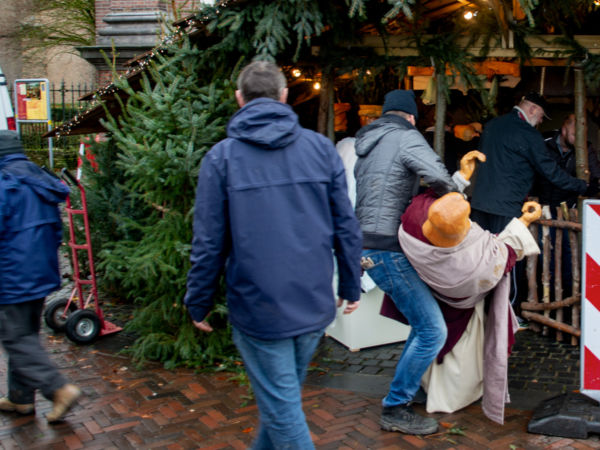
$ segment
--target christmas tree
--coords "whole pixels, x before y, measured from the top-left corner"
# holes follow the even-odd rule
[[[222,322],[215,333],[201,334],[194,328],[183,304],[192,235],[192,210],[194,202],[196,181],[202,157],[215,143],[224,138],[227,119],[235,110],[231,68],[225,77],[218,71],[207,71],[204,53],[190,43],[185,35],[175,42],[163,48],[164,54],[156,54],[144,76],[141,90],[133,90],[125,76],[115,81],[115,87],[129,95],[123,105],[123,114],[117,119],[111,118],[104,124],[111,134],[110,142],[96,151],[100,159],[105,158],[98,173],[90,175],[90,183],[96,182],[95,194],[105,198],[106,204],[115,208],[109,214],[108,226],[112,228],[111,240],[102,243],[99,266],[105,283],[117,284],[122,295],[136,303],[135,317],[126,326],[139,335],[131,351],[138,360],[159,360],[169,367],[182,364],[197,366],[211,364],[233,353],[228,333],[223,296],[219,297],[211,321]]]

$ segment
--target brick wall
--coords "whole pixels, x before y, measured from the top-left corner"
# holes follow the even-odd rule
[[[97,73],[97,86],[104,86],[109,84],[112,82],[113,74],[111,70],[98,70]]]
[[[96,29],[98,30],[108,25],[102,21],[103,17],[112,12],[119,12],[162,11],[170,15],[171,11],[171,1],[157,0],[96,0]],[[198,0],[191,2],[187,0],[175,0],[175,7],[179,8],[183,6],[187,9],[194,6],[198,9],[201,2]]]

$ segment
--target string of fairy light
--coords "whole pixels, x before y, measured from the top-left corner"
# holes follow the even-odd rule
[[[158,54],[163,54],[167,51],[167,47],[182,39],[185,33],[190,33],[209,21],[214,19],[213,15],[204,14],[201,16],[195,15],[178,24],[178,29],[163,38],[159,45],[142,58],[136,61],[137,65],[130,65],[125,72],[119,75],[120,80],[122,77],[129,78],[140,72],[144,71]],[[118,91],[119,89],[114,82],[113,82],[95,91],[90,102],[86,107],[82,106],[74,117],[68,122],[56,128],[55,135],[58,140],[61,136],[69,136],[71,131],[79,125],[82,121],[91,111],[97,107],[99,102]],[[219,3],[214,11],[217,16],[225,9],[236,1],[234,0],[224,0]]]

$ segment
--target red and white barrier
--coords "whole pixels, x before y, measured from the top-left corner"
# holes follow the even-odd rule
[[[583,278],[582,290],[581,349],[581,392],[597,401],[600,401],[600,200],[585,200],[583,208],[583,228],[582,232],[583,254],[582,274]]]

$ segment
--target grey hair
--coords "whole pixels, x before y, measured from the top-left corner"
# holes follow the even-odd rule
[[[268,61],[255,61],[247,65],[241,72],[237,80],[237,87],[241,94],[244,101],[249,102],[257,98],[264,97],[279,100],[283,91],[287,85],[287,80],[277,65]]]

